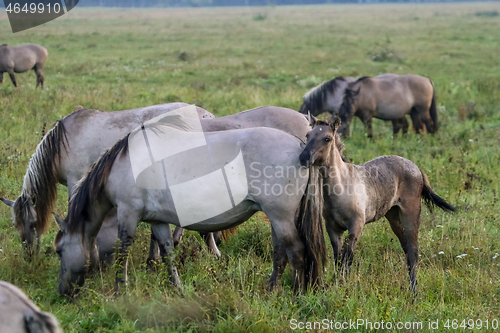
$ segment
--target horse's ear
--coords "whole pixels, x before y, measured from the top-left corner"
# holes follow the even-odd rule
[[[51,213],[53,214],[57,224],[60,230],[64,232],[67,230],[67,225],[66,221],[57,214],[54,212]]]
[[[312,115],[311,115],[309,111],[306,117],[309,121],[309,125],[312,127],[314,127],[316,123],[317,119]]]
[[[0,198],[1,201],[7,205],[11,207],[13,207],[14,203],[15,202],[4,198]]]
[[[335,131],[336,133],[336,131],[339,127],[341,123],[341,120],[339,116],[337,114],[334,118],[334,119],[330,124],[330,126],[334,133]]]

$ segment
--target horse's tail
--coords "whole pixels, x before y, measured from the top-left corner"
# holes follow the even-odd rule
[[[431,102],[431,105],[429,110],[431,119],[433,121],[433,125],[432,132],[433,133],[437,132],[438,128],[438,116],[437,112],[436,99],[434,85],[433,87],[433,94]]]
[[[296,213],[296,218],[295,223],[301,240],[305,247],[305,280],[306,286],[310,284],[314,285],[318,283],[327,261],[326,246],[324,237],[322,221],[323,205],[323,181],[318,168],[313,166],[309,170],[309,179],[307,187]]]
[[[51,220],[51,213],[57,197],[57,185],[59,181],[57,168],[63,151],[66,151],[67,141],[67,132],[65,127],[63,121],[58,121],[54,127],[47,133],[37,147],[35,152],[31,157],[24,179],[22,194],[24,204],[18,207],[14,207],[15,214],[20,214],[27,209],[26,203],[30,200],[34,204],[37,217],[37,223],[36,228],[38,235],[45,233]]]
[[[238,227],[236,226],[222,231],[221,233],[221,237],[224,241],[228,241],[229,239],[232,235],[236,235],[238,232]]]
[[[421,170],[420,170],[423,179],[424,185],[422,191],[421,196],[424,200],[428,208],[432,211],[433,207],[436,206],[446,211],[455,212],[456,208],[437,195],[432,189],[430,185],[429,181],[425,173]]]

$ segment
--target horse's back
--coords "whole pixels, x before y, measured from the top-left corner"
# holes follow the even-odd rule
[[[23,333],[27,332],[42,333],[56,333],[60,331],[57,321],[51,314],[41,312],[37,306],[31,302],[25,294],[18,288],[6,282],[0,281],[0,333]]]

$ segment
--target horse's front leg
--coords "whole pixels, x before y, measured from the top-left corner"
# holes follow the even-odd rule
[[[272,292],[276,287],[281,279],[283,273],[286,267],[288,260],[285,246],[277,236],[272,227],[273,256],[273,271],[269,283],[269,288]]]
[[[174,252],[173,254],[174,244],[169,224],[159,224],[151,226],[152,232],[157,240],[160,251],[160,254],[163,260],[167,267],[170,281],[173,285],[181,287],[181,282],[178,274],[177,269],[173,264],[174,258]]]
[[[343,232],[339,231],[335,228],[332,226],[333,222],[333,220],[329,220],[325,215],[325,222],[327,233],[328,233],[333,250],[333,259],[334,263],[337,268],[341,266],[342,263],[341,258],[342,244],[342,240]]]
[[[140,218],[138,214],[125,208],[118,207],[118,235],[121,244],[116,262],[117,270],[115,285],[115,291],[119,291],[120,285],[127,282],[128,251],[129,247],[132,245]]]
[[[353,262],[355,247],[356,249],[357,242],[362,232],[365,223],[364,219],[357,219],[350,223],[348,230],[349,234],[343,247],[342,252],[342,259],[343,268],[346,273],[350,268]]]

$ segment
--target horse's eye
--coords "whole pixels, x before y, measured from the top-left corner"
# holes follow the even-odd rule
[[[327,137],[323,140],[326,142],[330,142],[331,140],[331,139]]]

